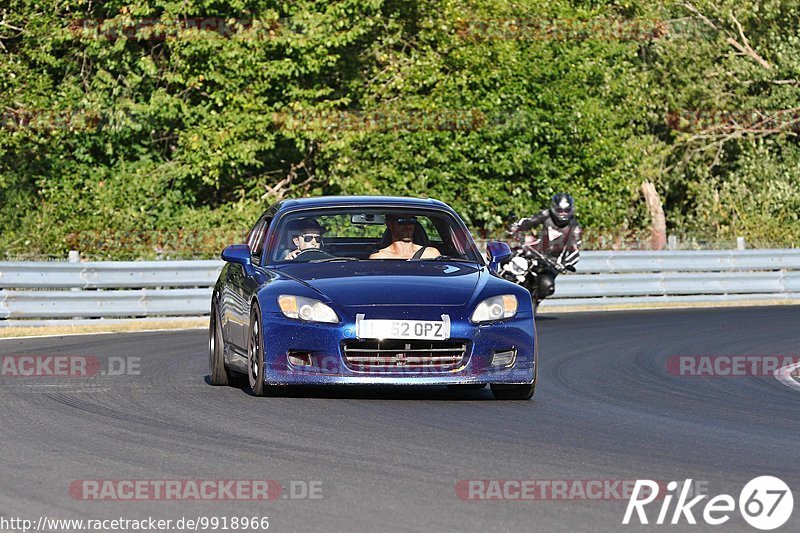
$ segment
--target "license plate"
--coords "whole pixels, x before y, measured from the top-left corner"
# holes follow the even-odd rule
[[[447,340],[450,336],[450,320],[448,315],[442,315],[442,321],[397,320],[387,319],[365,319],[363,315],[356,315],[356,337],[362,339],[408,339],[431,340]]]

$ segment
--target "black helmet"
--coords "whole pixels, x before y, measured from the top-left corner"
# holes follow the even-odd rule
[[[549,210],[552,218],[557,225],[562,226],[566,225],[574,215],[574,200],[568,193],[557,193],[552,198],[550,208]]]

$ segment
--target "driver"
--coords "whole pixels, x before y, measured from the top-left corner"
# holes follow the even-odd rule
[[[417,218],[413,216],[393,214],[386,214],[385,221],[390,233],[391,241],[390,245],[370,255],[369,259],[414,259],[435,258],[441,255],[437,248],[430,246],[424,246],[418,245],[413,242],[414,232],[418,224]]]
[[[321,248],[322,236],[325,232],[325,228],[312,218],[302,218],[289,222],[286,232],[290,237],[296,249],[287,251],[283,259],[286,260],[293,260],[301,253],[308,250]]]

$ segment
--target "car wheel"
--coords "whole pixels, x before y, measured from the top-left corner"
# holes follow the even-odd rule
[[[264,370],[265,366],[264,361],[261,315],[258,307],[254,305],[251,309],[248,348],[248,374],[249,382],[252,393],[256,396],[264,396],[265,392],[264,377]]]
[[[224,363],[224,343],[220,318],[218,309],[216,304],[212,303],[211,315],[209,325],[209,375],[211,384],[220,386],[229,384],[231,380],[231,376]]]
[[[529,400],[534,395],[535,389],[535,382],[531,384],[519,385],[495,384],[491,384],[491,391],[496,400]]]

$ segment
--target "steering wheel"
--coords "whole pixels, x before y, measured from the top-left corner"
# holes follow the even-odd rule
[[[311,261],[311,260],[327,258],[334,257],[334,256],[320,249],[316,248],[308,248],[301,251],[295,256],[293,260]]]

